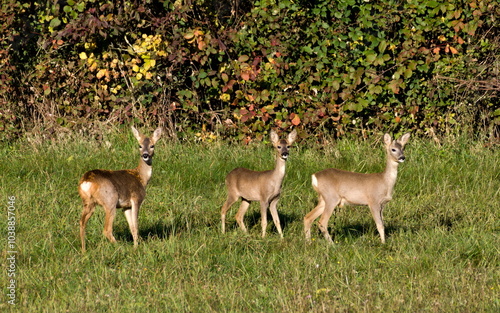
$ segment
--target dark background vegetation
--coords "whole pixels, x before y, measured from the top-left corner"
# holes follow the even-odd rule
[[[133,123],[164,126],[172,137],[196,136],[203,140],[232,137],[244,141],[259,139],[273,126],[286,130],[298,128],[302,137],[322,135],[367,137],[373,132],[388,131],[399,133],[407,131],[436,138],[459,132],[480,136],[490,142],[498,142],[500,119],[499,93],[500,47],[499,25],[500,5],[497,0],[405,1],[321,0],[269,1],[228,0],[172,1],[107,1],[103,0],[29,1],[6,0],[2,2],[0,33],[0,140],[14,140],[26,132],[34,132],[50,138],[63,131],[90,133],[96,124],[113,125]]]

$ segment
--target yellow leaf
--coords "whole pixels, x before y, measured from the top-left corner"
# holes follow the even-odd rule
[[[97,64],[98,66],[97,62],[93,62],[90,67],[89,70],[92,72],[96,70],[97,68]]]
[[[229,94],[225,93],[224,93],[222,94],[221,94],[219,98],[220,98],[220,100],[227,102],[231,101],[229,100],[231,99]]]
[[[99,80],[100,79],[104,76],[106,75],[107,70],[105,69],[101,69],[97,72],[96,76]]]
[[[141,80],[143,76],[143,74],[142,73],[138,73],[136,76],[136,77],[137,80]]]
[[[79,55],[80,59],[84,60],[87,59],[87,54],[85,52],[81,52]]]

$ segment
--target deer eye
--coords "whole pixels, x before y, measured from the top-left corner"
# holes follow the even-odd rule
[[[142,145],[139,145],[139,148],[142,149]]]
[[[154,147],[154,145],[151,145],[150,148],[153,149]]]
[[[396,148],[395,150],[393,147],[392,152],[396,152]]]

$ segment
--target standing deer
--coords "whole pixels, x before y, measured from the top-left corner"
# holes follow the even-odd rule
[[[154,146],[161,136],[162,130],[160,127],[155,130],[151,138],[146,137],[138,132],[133,126],[132,131],[139,144],[139,152],[141,157],[138,166],[134,169],[112,171],[99,169],[86,172],[80,180],[78,190],[79,194],[83,201],[84,205],[80,222],[80,235],[82,248],[82,252],[86,251],[85,240],[85,229],[88,221],[94,212],[96,205],[101,205],[105,211],[104,235],[112,242],[116,242],[113,232],[113,221],[115,217],[117,208],[123,208],[133,239],[135,248],[138,243],[138,213],[146,194],[145,188],[151,178],[152,172],[152,158],[154,154]]]
[[[243,198],[241,204],[235,218],[241,229],[245,232],[247,232],[243,219],[251,201],[260,201],[261,215],[262,237],[265,237],[267,224],[267,208],[269,207],[274,223],[279,233],[281,238],[283,238],[280,222],[276,207],[280,196],[282,183],[285,173],[285,167],[289,152],[290,147],[297,137],[297,133],[295,129],[288,135],[287,140],[280,140],[276,132],[272,130],[270,134],[271,141],[276,150],[276,164],[274,170],[260,171],[254,171],[243,168],[237,168],[231,171],[227,176],[225,180],[228,194],[227,199],[223,205],[221,210],[222,232],[225,233],[225,222],[226,212],[239,198]]]
[[[331,168],[320,171],[312,175],[312,183],[313,187],[318,194],[318,205],[304,217],[304,228],[306,240],[310,242],[310,229],[313,221],[321,215],[319,222],[319,228],[328,242],[333,243],[330,235],[328,231],[328,221],[337,205],[342,207],[344,204],[361,205],[368,205],[369,207],[381,238],[382,243],[385,243],[385,234],[383,222],[383,205],[391,200],[397,175],[398,164],[404,162],[405,158],[404,153],[404,147],[410,136],[409,132],[397,140],[392,140],[389,134],[384,135],[384,141],[387,154],[387,161],[385,170],[381,173],[373,173],[367,174],[351,172]]]

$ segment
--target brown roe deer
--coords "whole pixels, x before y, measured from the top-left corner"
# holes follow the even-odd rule
[[[111,171],[113,170],[102,170],[98,169],[89,171],[84,174],[79,182],[78,191],[84,205],[80,222],[80,233],[82,252],[86,251],[85,240],[85,231],[87,223],[94,212],[96,205],[101,205],[105,210],[104,235],[112,242],[116,242],[113,232],[113,221],[115,217],[117,208],[123,208],[134,242],[134,248],[138,243],[138,213],[146,194],[145,188],[151,178],[152,172],[152,158],[154,154],[154,145],[159,139],[162,132],[161,128],[157,128],[150,139],[141,134],[132,126],[132,131],[139,144],[139,150],[140,158],[139,165],[134,169]]]

